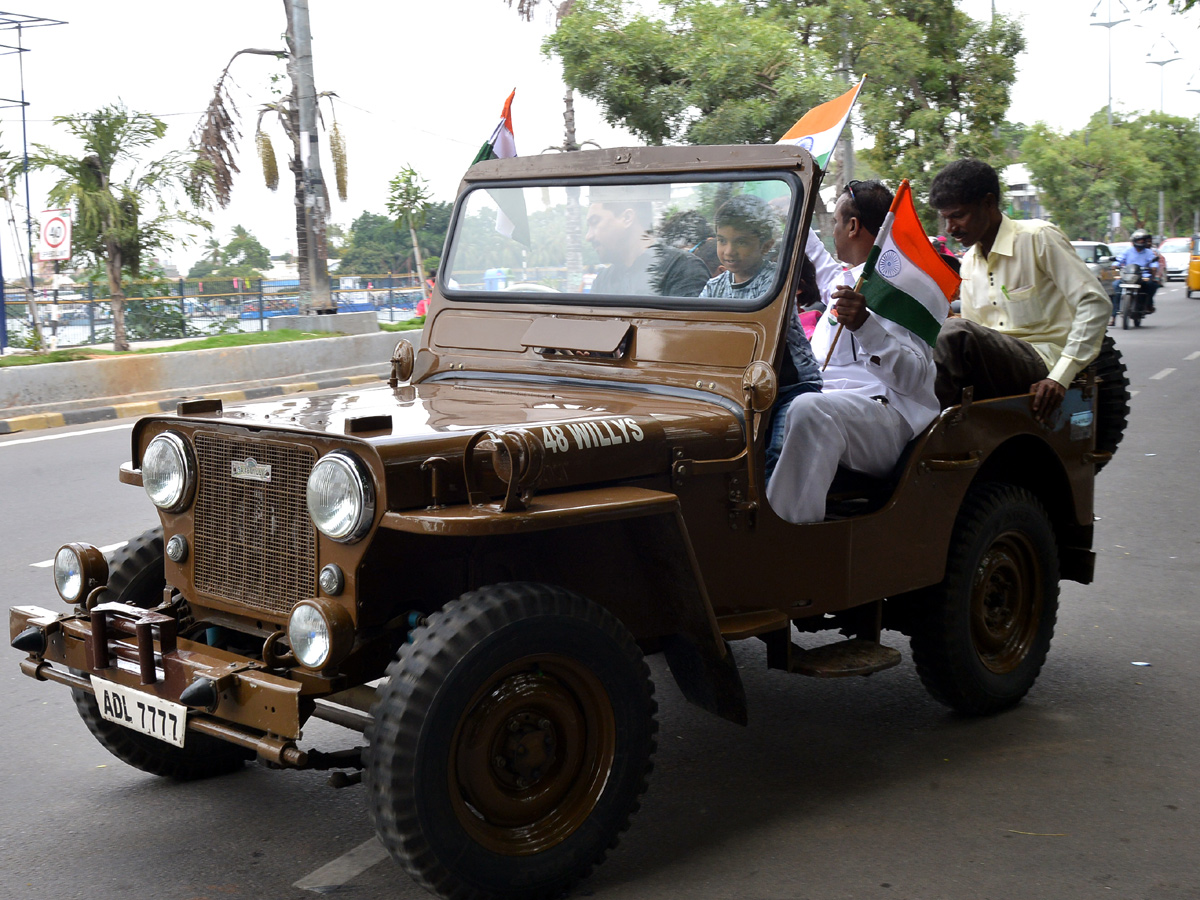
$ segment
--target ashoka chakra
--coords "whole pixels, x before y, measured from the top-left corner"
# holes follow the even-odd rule
[[[900,271],[902,267],[902,262],[899,253],[893,249],[889,249],[880,256],[877,263],[876,268],[880,275],[889,278],[895,277]]]

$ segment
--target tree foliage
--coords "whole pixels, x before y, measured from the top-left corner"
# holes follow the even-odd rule
[[[808,109],[845,91],[847,76],[869,76],[860,104],[862,122],[876,144],[868,153],[871,164],[886,178],[917,177],[963,154],[998,161],[1006,146],[998,127],[1004,120],[1015,75],[1015,56],[1025,48],[1019,25],[999,15],[989,24],[972,20],[949,0],[757,0],[660,0],[660,15],[645,15],[632,0],[575,0],[571,13],[546,40],[544,49],[562,59],[566,83],[599,103],[609,123],[626,127],[649,144],[773,142]]]
[[[398,225],[396,221],[384,215],[364,211],[351,225],[339,269],[342,274],[379,274],[415,271],[411,239]],[[417,230],[418,242],[425,252],[424,262],[430,259],[430,253],[440,252],[444,243],[452,211],[451,203],[436,202],[429,205],[423,227]]]
[[[209,276],[256,278],[261,277],[262,271],[271,268],[270,253],[253,234],[241,225],[235,225],[230,240],[223,246],[214,238],[205,243],[206,254],[192,266],[188,273],[188,278],[204,278]]]
[[[209,225],[183,203],[184,196],[193,206],[206,204],[210,196],[192,176],[206,164],[188,152],[173,152],[146,162],[138,154],[165,136],[166,124],[154,116],[132,111],[118,102],[91,113],[56,117],[54,123],[65,128],[82,148],[82,155],[63,153],[37,144],[37,155],[30,160],[34,167],[58,171],[60,177],[48,193],[51,204],[72,208],[74,253],[82,261],[102,265],[106,271],[113,312],[115,349],[128,349],[124,312],[124,282],[127,272],[137,278],[141,267],[153,253],[177,242],[172,227],[182,222],[207,229]]]
[[[1164,219],[1168,236],[1186,227],[1194,209],[1200,207],[1200,187],[1190,175],[1194,161],[1200,153],[1200,133],[1192,120],[1154,113],[1132,118],[1115,117],[1110,129],[1104,111],[1095,112],[1086,128],[1060,134],[1041,122],[1030,129],[1022,145],[1022,157],[1041,193],[1042,202],[1057,223],[1074,239],[1103,239],[1109,231],[1108,216],[1114,206],[1122,215],[1121,236],[1141,227],[1157,230],[1158,193],[1164,191]]]

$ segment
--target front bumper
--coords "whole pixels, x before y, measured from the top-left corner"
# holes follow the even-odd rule
[[[216,690],[216,704],[209,710],[188,710],[187,731],[206,734],[253,750],[269,762],[288,767],[304,767],[306,755],[294,745],[301,734],[302,684],[266,671],[261,662],[176,637],[172,618],[141,609],[112,603],[96,607],[88,618],[75,613],[60,614],[35,606],[20,606],[9,609],[10,641],[32,627],[41,630],[45,650],[31,654],[21,663],[22,672],[38,680],[52,681],[94,694],[93,678],[106,680],[161,699],[179,703],[181,693],[198,678],[210,678]]]

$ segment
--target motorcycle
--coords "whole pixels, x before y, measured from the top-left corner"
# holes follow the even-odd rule
[[[1119,288],[1120,292],[1119,310],[1123,329],[1129,329],[1131,319],[1135,327],[1140,327],[1143,317],[1155,311],[1151,301],[1152,293],[1145,288],[1155,276],[1150,268],[1141,266],[1135,263],[1129,263],[1121,268]]]

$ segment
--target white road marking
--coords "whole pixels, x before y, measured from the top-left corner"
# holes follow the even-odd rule
[[[1140,392],[1141,391],[1135,390],[1131,390],[1130,393],[1131,398],[1137,396]]]
[[[127,545],[129,541],[122,541],[118,543],[98,548],[103,554],[107,555]],[[51,559],[30,564],[31,567],[44,568],[51,567],[55,561]]]
[[[1162,380],[1177,370],[1173,367],[1171,368],[1166,368],[1151,376],[1149,380]]]
[[[363,872],[387,858],[389,854],[373,836],[371,839],[361,844],[334,860],[294,883],[293,887],[318,893],[326,893],[345,884]]]
[[[1190,361],[1200,359],[1200,351],[1196,351],[1183,358],[1187,361]]]
[[[55,440],[66,438],[113,431],[124,429],[132,429],[133,423],[82,430],[78,431],[32,437],[0,442],[0,448],[8,446]]]

